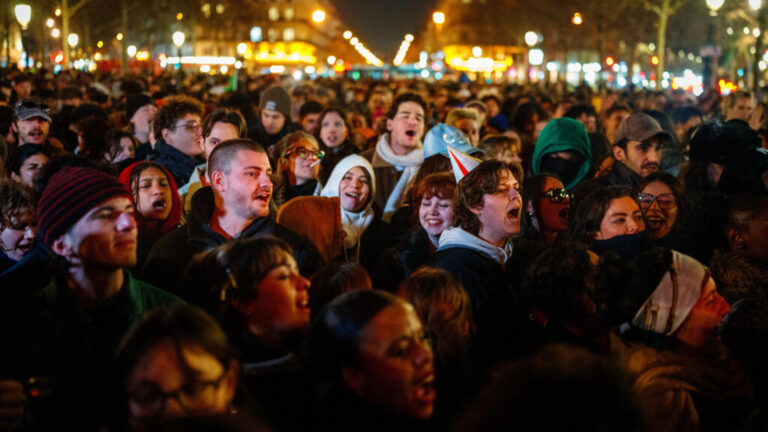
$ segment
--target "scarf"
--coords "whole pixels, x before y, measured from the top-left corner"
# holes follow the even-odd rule
[[[353,213],[341,208],[341,215],[342,227],[345,233],[344,244],[344,249],[351,249],[358,245],[363,234],[368,227],[372,222],[374,218],[374,211],[369,207],[358,213]]]
[[[401,205],[408,187],[416,175],[420,166],[423,161],[423,150],[420,144],[417,148],[406,155],[397,155],[393,152],[390,144],[387,139],[390,134],[383,134],[378,142],[376,146],[376,155],[385,162],[403,173],[387,199],[382,219],[388,222],[394,213]]]

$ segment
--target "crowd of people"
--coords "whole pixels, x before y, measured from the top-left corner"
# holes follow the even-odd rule
[[[222,76],[169,74],[120,77],[64,70],[56,76],[43,69],[35,72],[6,71],[0,81],[0,418],[0,431],[62,430],[469,431],[578,429],[644,431],[765,430],[768,426],[768,347],[768,119],[758,96],[740,90],[724,96],[713,90],[698,98],[685,91],[616,90],[414,80],[381,81],[326,78],[298,82],[287,76],[239,76],[235,87]]]

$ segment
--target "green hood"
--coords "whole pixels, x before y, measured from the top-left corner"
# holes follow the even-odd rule
[[[571,189],[585,177],[590,168],[592,157],[588,135],[583,124],[575,119],[567,118],[551,119],[540,134],[534,149],[532,164],[532,171],[534,175],[539,174],[540,170],[541,161],[544,155],[551,153],[572,150],[578,152],[583,156],[584,160],[575,177],[570,183],[565,185],[566,189]]]

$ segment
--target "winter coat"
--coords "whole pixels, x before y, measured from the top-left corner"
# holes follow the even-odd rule
[[[751,387],[745,374],[734,363],[725,363],[699,355],[689,355],[675,349],[658,349],[643,343],[623,340],[613,332],[610,343],[611,355],[628,372],[633,390],[638,397],[649,431],[667,431],[684,432],[706,430],[719,431],[736,430],[750,412]]]
[[[225,243],[229,240],[212,229],[209,222],[215,208],[214,196],[211,187],[204,187],[199,190],[192,199],[192,207],[188,222],[172,231],[154,244],[141,273],[142,279],[164,289],[184,295],[183,289],[180,285],[183,271],[197,254]],[[270,215],[255,220],[239,234],[236,238],[250,238],[269,234],[285,240],[291,247],[301,274],[309,278],[319,267],[320,259],[315,248],[303,238],[294,232],[276,223]]]
[[[379,258],[371,276],[373,286],[377,289],[392,292],[396,292],[399,286],[410,274],[421,266],[428,265],[435,251],[427,233],[421,228],[409,236],[405,241],[392,248],[387,249]]]
[[[110,368],[116,348],[126,331],[146,312],[156,307],[182,302],[178,297],[137,280],[126,270],[122,289],[105,306],[85,308],[79,304],[64,281],[54,279],[42,290],[34,293],[21,302],[12,316],[7,318],[13,325],[2,325],[0,332],[4,344],[0,354],[0,367],[5,377],[24,380],[34,377],[46,379],[42,386],[40,399],[29,405],[29,417],[42,430],[95,430],[108,412],[106,387],[109,382]],[[46,389],[53,391],[49,396]]]
[[[187,155],[161,140],[157,140],[155,147],[155,156],[152,160],[163,165],[172,175],[176,185],[185,185],[188,181],[194,170],[201,160]]]
[[[738,255],[732,252],[715,251],[710,263],[711,274],[716,283],[718,291],[730,305],[743,298],[762,300],[768,300],[768,265],[745,256]]]

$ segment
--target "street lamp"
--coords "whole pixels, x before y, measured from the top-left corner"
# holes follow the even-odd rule
[[[180,52],[185,40],[185,34],[181,31],[177,31],[172,34],[172,39],[173,43],[177,48],[180,54]]]
[[[723,6],[725,0],[706,0],[707,7],[709,8],[709,14],[710,18],[708,23],[707,40],[707,48],[706,53],[709,58],[705,63],[703,74],[703,81],[707,87],[712,87],[714,83],[714,76],[717,70],[717,56],[718,58],[717,48],[715,45],[715,36],[718,10]]]
[[[317,23],[321,23],[325,21],[326,17],[326,14],[324,10],[318,9],[319,10],[315,10],[312,14],[312,20]]]
[[[76,47],[79,41],[79,37],[78,35],[74,33],[70,33],[67,38],[67,41],[70,47],[73,49]]]
[[[51,36],[54,38],[58,38],[60,35],[60,30],[57,28],[53,28],[51,32]]]
[[[524,38],[525,42],[528,46],[532,48],[534,46],[535,46],[538,41],[538,36],[535,32],[531,31],[529,31],[525,33]]]
[[[23,30],[26,30],[29,23],[31,19],[31,6],[27,4],[17,4],[14,9],[15,16],[17,20],[21,26]]]
[[[129,57],[134,57],[137,53],[137,48],[135,45],[131,45],[127,47],[127,51],[126,51]]]
[[[432,18],[434,23],[437,24],[443,24],[445,21],[445,15],[442,11],[437,11],[433,13]]]

